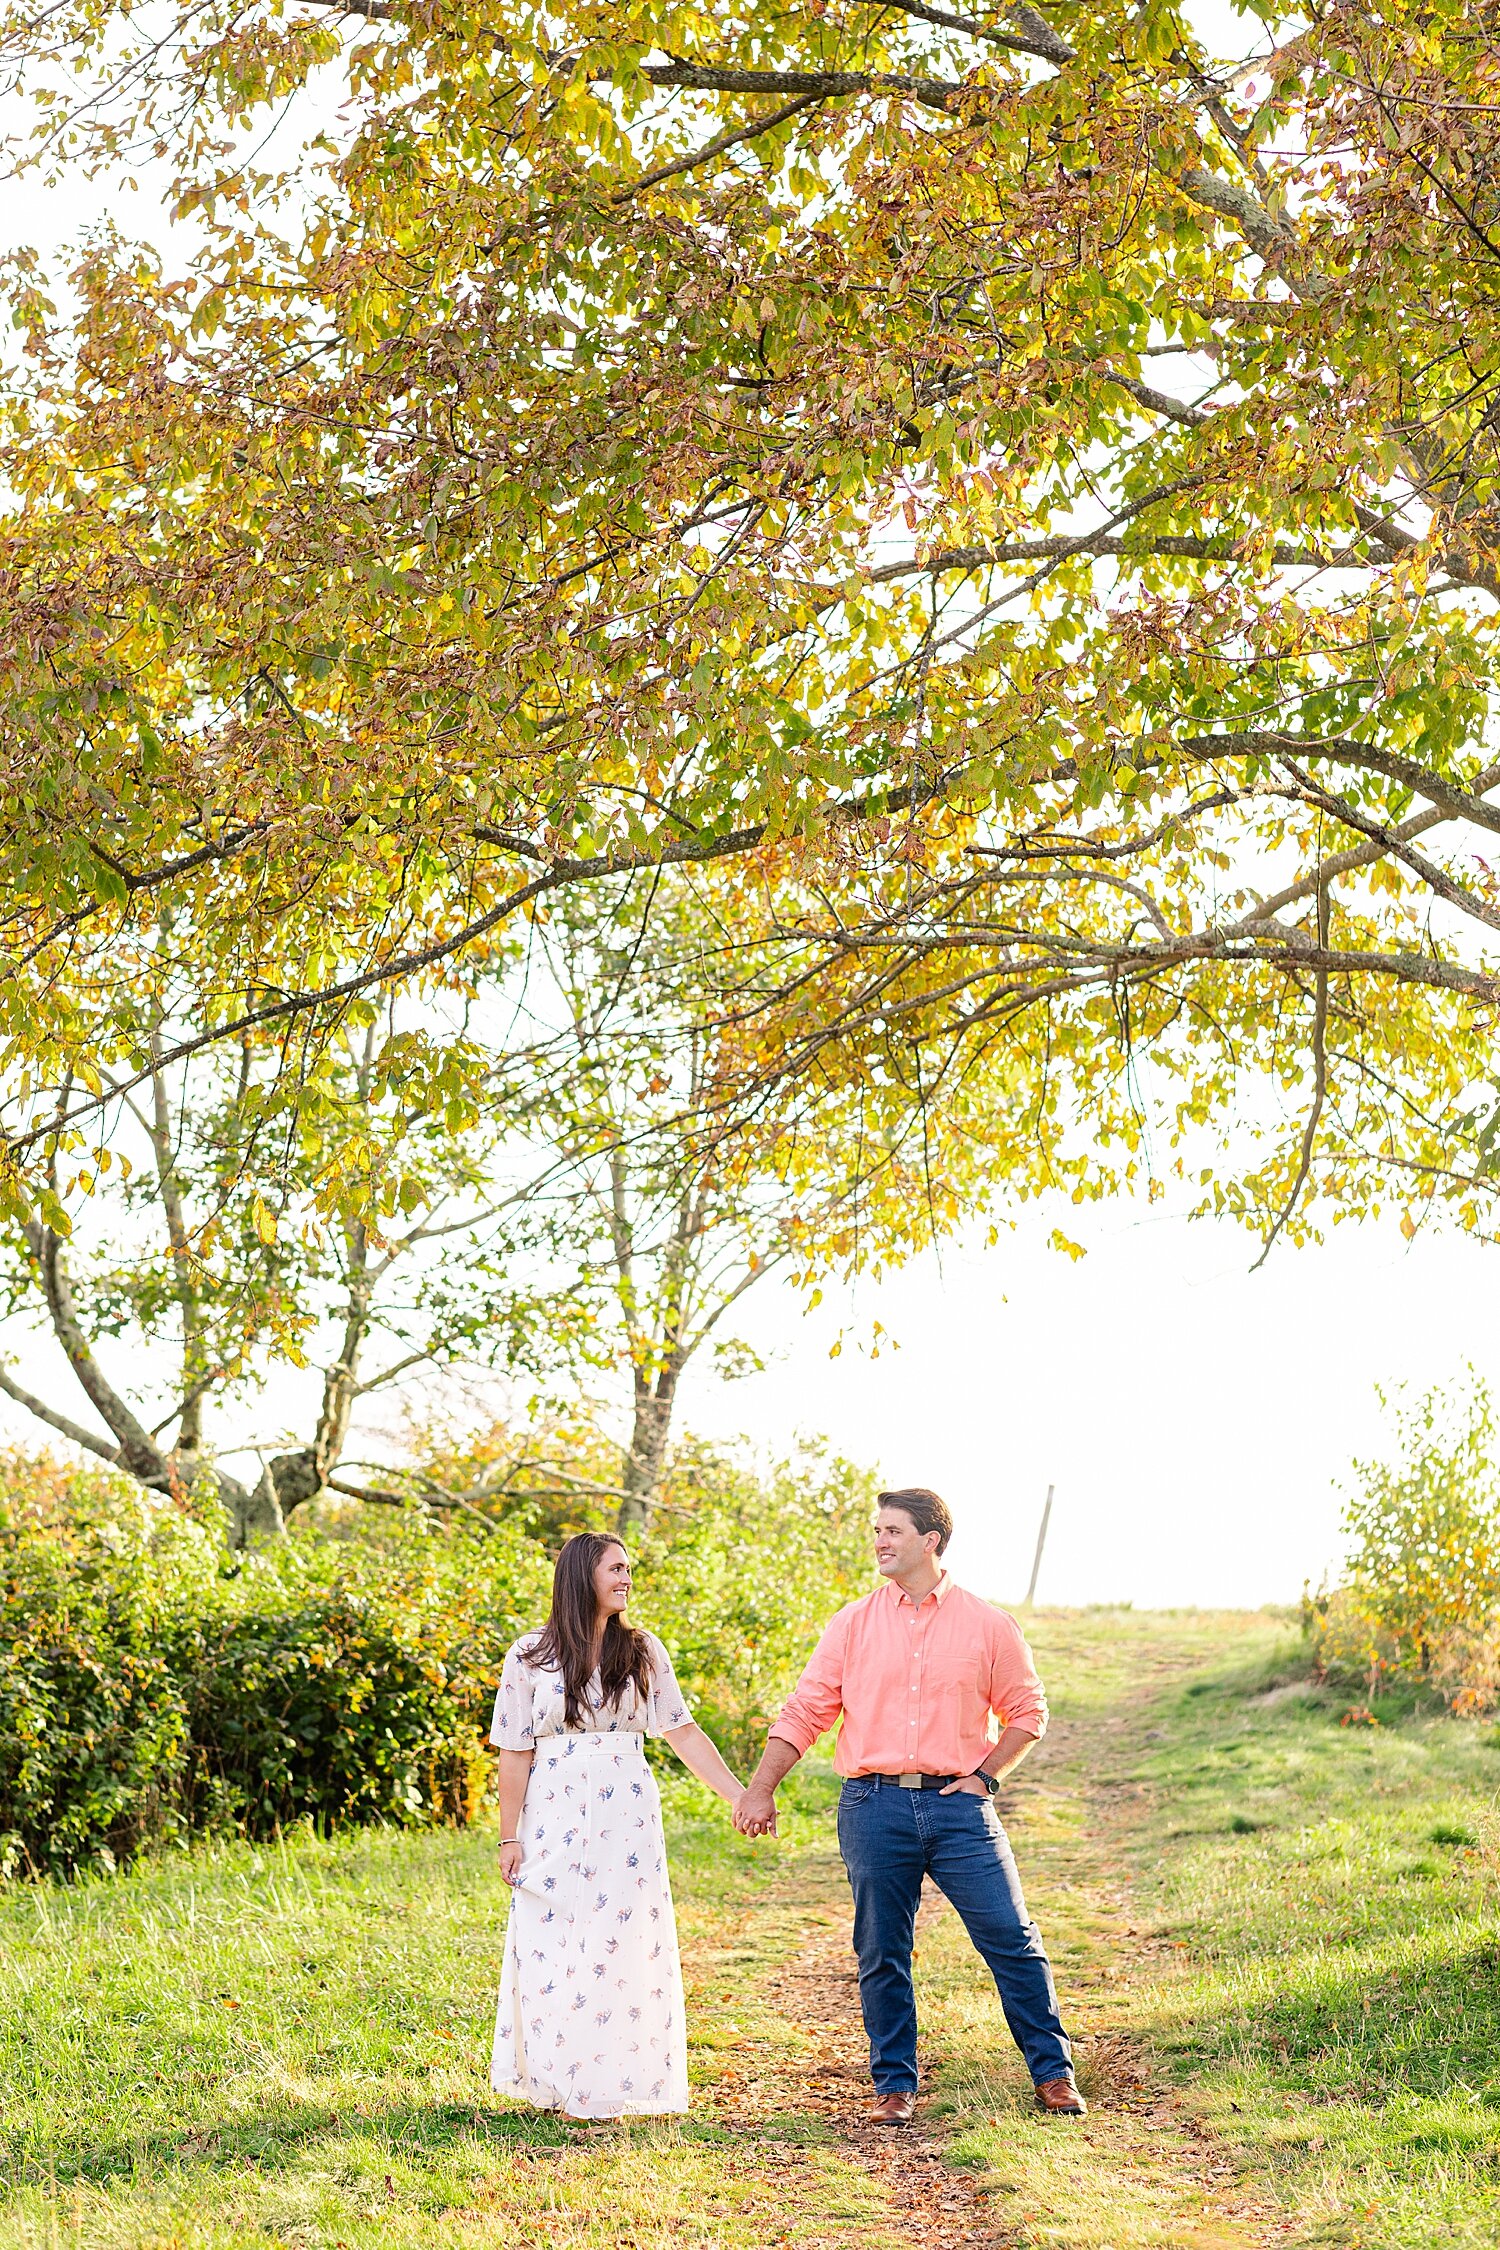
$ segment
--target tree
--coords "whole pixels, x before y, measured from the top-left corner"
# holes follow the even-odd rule
[[[703,963],[731,942],[713,889],[655,878],[566,897],[520,949],[495,954],[456,991],[431,983],[397,1004],[351,1006],[336,1034],[291,1042],[268,1031],[194,1046],[193,1029],[213,1020],[213,998],[195,977],[192,932],[169,920],[135,959],[139,1043],[152,1059],[145,1091],[104,1078],[104,1123],[90,1151],[54,1134],[37,1206],[0,1229],[6,1309],[42,1322],[101,1426],[78,1420],[56,1389],[0,1365],[0,1389],[51,1428],[155,1490],[216,1494],[235,1546],[278,1533],[293,1510],[331,1490],[378,1502],[400,1494],[352,1480],[347,1457],[356,1412],[374,1395],[444,1365],[510,1369],[544,1379],[600,1366],[628,1374],[633,1419],[616,1490],[621,1528],[638,1532],[652,1513],[683,1373],[757,1278],[794,1263],[808,1286],[827,1262],[931,1239],[965,1203],[964,1144],[940,1144],[913,1111],[875,1132],[858,1095],[806,1104],[794,1078],[749,1116],[734,1089]],[[258,1482],[232,1475],[213,1444],[213,1422],[287,1366],[323,1374],[303,1440],[265,1448]],[[483,1511],[523,1463],[487,1462],[473,1491],[416,1480],[425,1504]],[[66,1112],[72,1087],[31,1087],[27,1103]],[[720,1368],[746,1364],[745,1347],[722,1340]],[[108,1372],[119,1348],[129,1379]]]
[[[502,1217],[485,1165],[492,1145],[469,1089],[455,1073],[436,1083],[426,1071],[426,1043],[407,1041],[391,1009],[364,1011],[309,1059],[264,1036],[200,1049],[187,1063],[160,1060],[191,1022],[191,993],[178,984],[170,1007],[154,992],[139,1039],[154,1059],[143,1096],[106,1085],[106,1128],[94,1162],[64,1167],[54,1145],[42,1212],[15,1220],[2,1236],[6,1308],[44,1322],[95,1418],[80,1422],[49,1381],[44,1396],[0,1364],[0,1389],[61,1435],[152,1489],[217,1498],[232,1546],[279,1533],[289,1515],[335,1479],[358,1406],[413,1370],[465,1354],[482,1334],[491,1357],[516,1343],[525,1301],[491,1266],[490,1251]],[[303,1442],[263,1450],[259,1479],[246,1483],[215,1458],[210,1413],[288,1367],[321,1370],[321,1389]],[[72,1091],[66,1079],[47,1093],[65,1111]],[[113,1348],[120,1348],[125,1376],[108,1370]]]
[[[531,1331],[628,1378],[630,1434],[621,1454],[619,1528],[634,1535],[649,1522],[667,1458],[680,1385],[691,1362],[711,1346],[721,1375],[749,1370],[754,1357],[721,1326],[755,1283],[782,1269],[797,1274],[814,1303],[826,1268],[904,1253],[938,1236],[959,1212],[981,1202],[988,1184],[964,1135],[938,1127],[910,1100],[878,1119],[862,1085],[812,1087],[791,1077],[747,1101],[739,1029],[753,998],[756,971],[742,956],[738,892],[717,879],[676,877],[597,888],[565,898],[536,928],[522,986],[538,1035],[513,1058],[498,1101],[517,1129],[509,1161],[517,1229],[560,1278]],[[723,1012],[721,963],[741,964],[735,1012]],[[1009,1184],[1021,1189],[1037,1170],[1018,1149]]]
[[[1495,1410],[1489,1390],[1469,1369],[1466,1382],[1413,1399],[1402,1394],[1381,1401],[1392,1413],[1397,1442],[1395,1459],[1354,1462],[1355,1484],[1344,1494],[1343,1527],[1348,1543],[1346,1580],[1333,1588],[1304,1594],[1303,1609],[1320,1675],[1365,1677],[1372,1701],[1385,1677],[1404,1677],[1440,1691],[1456,1712],[1470,1717],[1493,1708],[1500,1693],[1500,1507],[1494,1465]]]
[[[117,932],[185,887],[223,951],[221,1020],[335,1025],[350,993],[473,953],[532,903],[628,867],[801,852],[805,902],[758,924],[790,979],[753,1068],[866,1072],[899,1038],[941,1085],[1002,1034],[1054,1059],[1085,1135],[1101,1100],[1130,1125],[1138,1053],[1182,1075],[1179,1118],[1222,1112],[1248,1072],[1269,1071],[1295,1103],[1268,1163],[1224,1155],[1208,1192],[1295,1233],[1309,1179],[1354,1199],[1393,1179],[1483,1220],[1493,1111],[1474,1117],[1472,1081],[1488,1079],[1496,900],[1472,844],[1500,821],[1487,729],[1498,560],[1493,481],[1495,109],[1486,7],[1251,13],[1244,54],[1219,53],[1164,0],[1068,10],[815,0],[787,12],[646,4],[185,8],[128,24],[79,0],[8,25],[19,81],[48,98],[42,147],[56,162],[112,161],[142,132],[162,149],[205,246],[181,279],[106,241],[78,269],[78,315],[51,313],[34,270],[16,276],[30,347],[5,458],[18,505],[0,533],[19,625],[6,679],[5,827],[22,961],[5,1003],[12,1050],[54,1082],[99,1055],[145,1070],[109,955]],[[349,95],[349,132],[276,179],[233,136],[320,71]],[[57,1128],[49,1116],[13,1138],[23,1169]],[[81,962],[104,996],[92,1015],[71,1005]]]

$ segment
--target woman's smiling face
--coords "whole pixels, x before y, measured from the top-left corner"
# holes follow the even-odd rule
[[[622,1613],[627,1605],[631,1589],[631,1567],[628,1555],[622,1545],[614,1543],[604,1551],[595,1567],[593,1581],[596,1600],[601,1620]]]

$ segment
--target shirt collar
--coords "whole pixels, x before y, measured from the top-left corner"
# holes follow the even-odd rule
[[[925,1605],[925,1599],[933,1598],[940,1607],[952,1590],[954,1583],[950,1573],[944,1569],[930,1595],[923,1598],[923,1603],[910,1605],[919,1608]],[[892,1596],[898,1605],[909,1602],[909,1598],[901,1587],[893,1580],[886,1580],[886,1591]]]

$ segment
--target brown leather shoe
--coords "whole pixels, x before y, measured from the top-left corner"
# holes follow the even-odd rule
[[[1087,2115],[1087,2105],[1077,2087],[1073,2077],[1069,2075],[1037,2084],[1035,2088],[1035,2100],[1038,2107],[1047,2114],[1076,2116]]]
[[[912,2122],[915,2110],[915,2094],[903,2092],[875,2094],[869,2113],[869,2121],[878,2125],[905,2126]]]

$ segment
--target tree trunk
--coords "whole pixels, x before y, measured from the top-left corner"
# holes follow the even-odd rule
[[[228,1547],[240,1551],[283,1535],[291,1511],[317,1496],[339,1459],[355,1397],[358,1354],[370,1321],[366,1245],[363,1227],[351,1229],[349,1243],[349,1292],[342,1355],[328,1373],[314,1444],[269,1458],[253,1488],[203,1459],[201,1451],[203,1368],[202,1332],[197,1303],[180,1262],[176,1271],[184,1325],[184,1399],[178,1412],[179,1442],[165,1453],[100,1367],[77,1313],[62,1237],[33,1219],[23,1228],[57,1337],[81,1387],[113,1436],[112,1445],[34,1396],[0,1367],[0,1390],[83,1449],[134,1476],[147,1490],[191,1493],[207,1485],[222,1507]],[[159,1190],[167,1206],[174,1258],[185,1262],[189,1245],[171,1154],[170,1121],[158,1075],[155,1119]]]
[[[670,1434],[677,1370],[662,1371],[655,1386],[640,1385],[637,1390],[631,1444],[623,1453],[621,1482],[623,1494],[617,1517],[617,1529],[623,1538],[649,1531],[664,1468]]]
[[[317,1497],[338,1463],[355,1398],[358,1356],[369,1324],[369,1292],[365,1269],[367,1246],[363,1226],[351,1228],[349,1240],[350,1291],[341,1356],[328,1371],[314,1444],[269,1458],[253,1490],[220,1473],[217,1484],[229,1519],[229,1546],[242,1550],[283,1535],[287,1519],[297,1507]]]
[[[288,1514],[297,1506],[314,1497],[322,1489],[323,1479],[314,1447],[271,1457],[253,1489],[221,1471],[214,1472],[217,1490],[227,1518],[227,1542],[232,1550],[243,1551],[283,1535]]]

